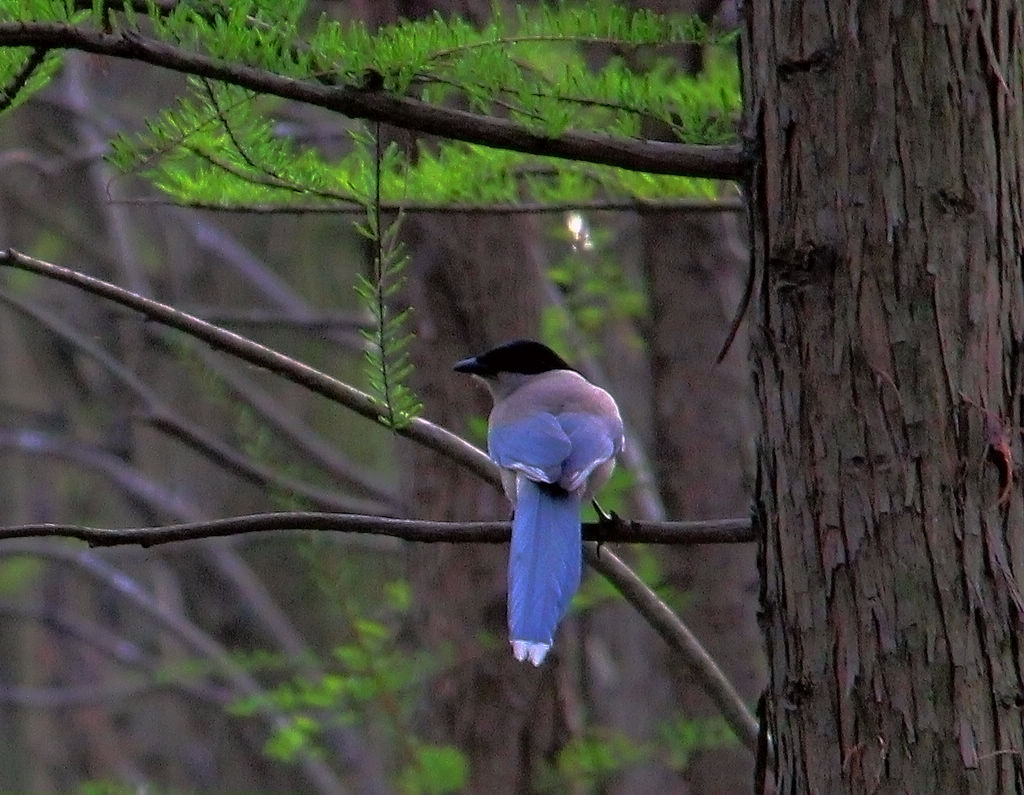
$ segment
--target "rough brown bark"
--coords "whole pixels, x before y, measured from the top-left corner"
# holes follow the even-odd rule
[[[1018,0],[965,3],[766,2],[748,4],[744,46],[747,113],[762,159],[752,190],[758,287],[754,359],[763,430],[759,466],[759,500],[764,523],[762,604],[770,667],[768,728],[776,743],[779,793],[1013,793],[1024,789],[1021,632],[1024,540],[1020,485],[1000,486],[1004,453],[1020,459],[1022,294],[1024,163],[1024,13]]]

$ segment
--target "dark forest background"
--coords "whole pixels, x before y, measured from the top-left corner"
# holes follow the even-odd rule
[[[77,543],[25,539],[0,546],[0,791],[42,793],[480,792],[731,793],[749,788],[753,760],[663,641],[593,573],[589,575],[552,664],[536,670],[514,663],[504,640],[504,546],[409,544],[376,536],[277,532],[148,548],[89,549]],[[324,399],[72,288],[13,272],[0,284],[0,501],[3,525],[50,521],[116,527],[164,524],[275,510],[306,509],[456,521],[508,518],[504,497],[463,468]],[[629,450],[606,501],[622,515],[642,519],[698,519],[747,516],[753,487],[753,408],[743,328],[720,365],[714,362],[741,301],[746,277],[745,227],[735,189],[723,184],[719,201],[696,202],[688,209],[407,213],[400,234],[410,258],[398,302],[413,306],[410,385],[423,401],[423,416],[480,444],[488,397],[450,372],[455,359],[519,335],[545,338],[617,397],[628,424]],[[104,160],[112,133],[139,130],[142,118],[181,91],[183,77],[74,51],[46,89],[5,118],[0,130],[0,237],[4,245],[92,274],[242,333],[356,385],[362,384],[367,308],[352,288],[359,274],[370,274],[371,250],[345,213],[228,213],[169,206],[145,179],[120,173]],[[762,685],[754,546],[736,544],[616,548],[684,618],[752,706]],[[313,3],[310,10],[378,25],[439,11],[485,21],[488,2]],[[345,118],[294,104],[281,132],[338,156],[349,146]],[[728,28],[735,10],[703,2],[692,9]],[[700,74],[699,47],[677,52],[679,67]],[[384,134],[401,143],[409,134],[384,127]]]

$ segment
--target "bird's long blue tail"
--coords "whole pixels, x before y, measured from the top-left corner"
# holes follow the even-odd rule
[[[515,658],[539,665],[552,644],[555,631],[579,585],[582,563],[580,513],[580,496],[546,484],[539,484],[520,474],[517,479],[517,498],[513,524],[508,577],[508,616],[511,641]]]

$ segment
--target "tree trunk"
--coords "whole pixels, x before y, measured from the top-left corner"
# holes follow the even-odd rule
[[[741,297],[747,257],[738,242],[736,216],[724,213],[647,213],[642,216],[643,257],[652,308],[645,334],[649,342],[652,378],[651,412],[658,430],[652,441],[652,453],[667,516],[673,519],[699,519],[749,514],[752,482],[753,398],[749,377],[746,326],[721,364],[715,361]],[[754,545],[703,545],[661,555],[667,582],[692,597],[682,617],[739,691],[752,704],[765,680],[756,615],[757,577]],[[705,740],[692,756],[683,776],[691,795],[719,795],[744,791],[751,781],[752,757],[742,745],[717,746],[704,730]],[[672,652],[659,646],[664,671],[674,671],[675,694],[669,705],[686,719],[718,717],[719,711],[685,672],[672,665]]]
[[[748,120],[761,160],[750,189],[758,286],[753,343],[756,385],[763,422],[759,467],[763,623],[770,668],[767,729],[775,741],[779,793],[1012,793],[1024,790],[1021,647],[1024,500],[1010,478],[1022,420],[1022,271],[1024,175],[1024,13],[1018,0],[966,3],[796,3],[767,0],[747,5],[743,49]]]
[[[422,710],[424,732],[431,741],[458,746],[467,755],[472,773],[466,793],[526,793],[536,791],[535,767],[566,739],[556,663],[538,669],[515,662],[508,645],[505,608],[508,549],[506,545],[438,545],[420,545],[410,551],[410,575],[416,597],[417,647],[450,652],[452,660],[427,697]],[[534,242],[538,236],[534,219],[449,215],[442,218],[407,218],[404,229],[412,259],[409,276],[410,303],[415,307],[414,384],[430,418],[458,432],[468,433],[468,417],[486,418],[491,400],[483,388],[451,370],[454,361],[508,339],[536,335],[543,298],[543,272]],[[403,488],[418,517],[443,520],[499,519],[511,515],[505,496],[459,467],[418,446],[411,446],[402,457]]]

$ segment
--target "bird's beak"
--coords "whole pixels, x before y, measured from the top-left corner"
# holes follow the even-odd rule
[[[454,365],[453,369],[458,372],[478,375],[482,375],[486,372],[476,357],[469,357],[458,362]]]

